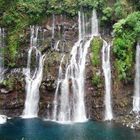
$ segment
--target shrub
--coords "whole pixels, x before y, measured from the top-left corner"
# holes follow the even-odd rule
[[[132,69],[134,64],[135,52],[135,46],[134,46],[139,39],[140,37],[140,12],[135,12],[129,15],[124,19],[119,20],[118,23],[115,24],[113,28],[114,28],[114,34],[115,36],[113,42],[114,46],[113,51],[115,55],[116,58],[115,65],[117,69],[119,78],[121,80],[130,80],[132,77]]]
[[[100,56],[101,50],[103,43],[101,38],[99,37],[94,37],[94,38],[91,43],[92,54],[91,58],[93,67],[93,74],[92,81],[93,85],[97,86],[97,85],[101,84],[101,74],[99,73],[101,65],[101,61]]]
[[[94,37],[94,38],[91,43],[92,53],[92,64],[96,67],[97,67],[101,64],[100,59],[100,52],[102,45],[102,40],[98,37]]]

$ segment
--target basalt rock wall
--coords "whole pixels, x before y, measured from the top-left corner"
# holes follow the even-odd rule
[[[51,114],[47,112],[51,112],[57,81],[58,72],[60,61],[63,55],[65,55],[65,59],[63,67],[65,67],[69,57],[72,46],[77,41],[78,37],[78,27],[77,18],[70,19],[65,16],[55,16],[55,23],[54,38],[52,38],[52,31],[53,17],[46,18],[43,22],[41,27],[44,32],[44,36],[45,40],[44,45],[41,51],[46,54],[46,57],[44,67],[43,78],[42,83],[40,89],[39,116],[44,117],[51,115]],[[0,86],[0,113],[4,114],[10,117],[15,117],[21,115],[24,107],[25,97],[25,77],[23,73],[25,67],[27,62],[27,55],[29,47],[29,28],[26,32],[27,36],[26,45],[24,44],[20,47],[22,48],[17,57],[16,64],[13,68],[8,66],[5,71],[5,78],[3,82]],[[87,115],[90,119],[97,120],[104,120],[104,94],[105,96],[104,87],[104,80],[101,63],[97,70],[92,63],[91,59],[92,51],[90,48],[87,57],[86,67],[85,84],[85,100]],[[129,113],[132,109],[132,99],[133,93],[134,81],[127,83],[118,81],[116,70],[114,66],[114,61],[115,59],[112,52],[111,60],[112,70],[112,106],[115,119],[120,116],[124,116]],[[99,75],[101,75],[101,83],[95,86],[92,80],[94,75],[94,71],[99,71]],[[57,51],[55,49],[55,44],[60,40]],[[5,56],[6,59],[9,56]],[[100,55],[100,60],[101,58],[101,52]],[[6,66],[9,64],[5,64]]]

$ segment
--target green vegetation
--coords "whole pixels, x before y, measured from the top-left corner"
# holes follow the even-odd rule
[[[92,81],[93,85],[98,86],[101,82],[101,75],[99,71],[100,71],[101,63],[101,57],[100,59],[101,54],[101,50],[103,43],[101,38],[99,37],[94,37],[94,38],[91,43],[92,54],[91,59],[93,67],[93,74]]]
[[[140,12],[133,12],[133,13],[129,15],[124,19],[119,20],[114,26],[114,35],[115,33],[114,42],[114,47],[113,51],[116,57],[116,59],[115,64],[118,71],[119,77],[119,79],[123,80],[127,80],[131,79],[131,72],[134,64],[135,48],[136,41],[140,39]]]
[[[31,25],[41,24],[42,20],[45,16],[49,16],[53,14],[64,14],[70,17],[77,16],[78,11],[82,9],[83,10],[88,11],[94,8],[98,11],[98,15],[100,20],[99,23],[103,30],[108,30],[110,33],[113,29],[114,37],[113,42],[114,46],[113,51],[115,55],[115,66],[118,72],[119,78],[121,80],[128,80],[132,78],[131,75],[132,68],[134,64],[135,52],[135,47],[136,43],[140,38],[140,12],[138,11],[140,8],[140,0],[108,0],[110,1],[104,0],[10,0],[12,1],[6,0],[0,0],[0,26],[6,28],[7,32],[7,51],[5,51],[8,60],[8,65],[13,66],[15,65],[15,56],[17,56],[20,46],[26,45],[25,41],[27,34],[25,30]],[[98,68],[100,64],[100,54],[99,56],[101,42],[96,38],[92,43],[92,50],[93,54],[92,62],[94,66]],[[95,81],[98,81],[96,76]]]
[[[92,64],[96,67],[100,66],[101,62],[100,58],[100,54],[102,45],[102,40],[98,37],[94,37],[94,38],[91,43],[92,55],[93,53],[92,60]]]
[[[101,75],[98,75],[97,73],[93,75],[92,80],[92,84],[97,87],[99,87],[100,83],[101,85],[102,78],[101,80]]]
[[[130,13],[132,12],[132,7],[130,2],[129,4],[127,0],[117,0],[117,1],[114,6],[114,15],[116,20],[118,20],[124,18]]]
[[[127,15],[133,11],[133,7],[131,3],[126,0],[118,0],[115,2],[114,0],[114,4],[110,5],[112,6],[105,5],[102,10],[101,15],[102,13],[101,20],[101,26],[106,27],[107,25],[107,28],[111,28],[112,29],[113,24],[117,22],[121,19],[127,17]]]
[[[18,49],[18,48],[24,39],[23,38],[25,37],[24,33],[24,29],[26,29],[29,25],[33,24],[37,24],[42,17],[44,16],[43,12],[45,11],[45,5],[44,0],[36,0],[32,1],[24,0],[12,1],[12,2],[0,0],[0,8],[2,13],[1,14],[0,18],[1,20],[0,25],[8,29],[8,34],[7,41],[8,45],[6,53],[10,54],[10,65],[13,66],[14,66],[15,61],[15,57],[17,53]]]
[[[129,2],[131,2],[135,10],[139,10],[140,8],[140,0],[129,0]]]
[[[113,7],[108,6],[104,7],[102,11],[101,21],[101,25],[103,28],[104,29],[110,29],[111,32],[113,26],[113,32],[114,36],[113,43],[114,44],[113,51],[115,55],[115,68],[117,69],[117,73],[119,78],[119,80],[123,80],[128,81],[132,79],[133,78],[132,71],[134,65],[135,59],[135,50],[136,42],[140,40],[140,12],[138,11],[137,11],[140,7],[140,2],[136,0],[137,1],[127,0],[118,0],[111,6]]]
[[[8,60],[9,64],[7,65],[14,66],[15,64],[15,59],[17,55],[19,50],[18,50],[21,45],[21,44],[25,44],[26,33],[25,30],[26,29],[31,25],[40,24],[44,16],[49,16],[53,14],[65,14],[69,16],[77,16],[77,12],[82,8],[83,9],[91,9],[94,7],[98,8],[99,6],[100,8],[104,5],[105,1],[103,0],[54,0],[11,0],[13,1],[5,0],[0,0],[0,26],[6,28],[8,32],[7,35],[7,51],[4,51],[8,54],[10,54]]]

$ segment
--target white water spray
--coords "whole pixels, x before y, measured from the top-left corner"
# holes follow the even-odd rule
[[[5,33],[4,28],[0,28],[0,83],[3,81],[4,77],[4,62],[3,57],[4,59],[3,53],[4,55],[3,50],[5,45],[4,41],[5,43],[4,39],[5,37]]]
[[[39,106],[38,108],[39,96],[39,88],[41,84],[43,74],[43,70],[44,62],[45,55],[42,55],[38,48],[38,39],[39,27],[36,27],[32,26],[31,29],[30,46],[30,48],[28,52],[28,56],[27,67],[25,71],[26,89],[26,95],[25,106],[22,117],[25,118],[33,118],[38,116],[38,112]],[[31,62],[32,52],[35,51],[36,57],[36,62],[35,69],[33,73],[31,71]]]
[[[83,122],[87,120],[86,113],[84,97],[85,93],[84,85],[85,83],[85,69],[86,57],[88,50],[88,49],[90,46],[91,41],[93,38],[94,32],[92,28],[92,33],[90,36],[90,38],[84,38],[86,37],[85,26],[85,16],[83,13],[79,12],[79,17],[78,21],[79,25],[79,39],[74,45],[71,52],[71,57],[66,69],[64,76],[64,78],[62,77],[63,73],[62,74],[62,69],[61,65],[63,61],[63,58],[60,65],[59,72],[57,88],[55,94],[54,105],[53,116],[53,120],[58,121],[62,123],[75,122]],[[58,107],[58,91],[60,87],[60,94],[61,92],[59,103],[60,101],[60,107]],[[92,25],[93,27],[95,23],[93,22],[95,21],[92,17]]]
[[[97,14],[95,10],[93,10],[92,17],[92,24],[93,22],[92,27],[92,34],[95,36],[99,36],[98,22]]]
[[[110,57],[110,44],[109,44],[104,40],[103,40],[102,55],[102,66],[105,79],[105,101],[104,99],[105,106],[105,118],[103,119],[108,120],[112,120],[113,118],[112,108],[111,97],[111,72]]]
[[[58,100],[58,94],[61,83],[63,79],[63,73],[62,68],[62,64],[64,60],[65,55],[63,55],[63,56],[60,63],[59,70],[58,78],[56,92],[55,90],[55,95],[53,103],[53,108],[54,106],[53,111],[53,115],[52,120],[56,120],[57,116],[57,112]]]
[[[53,48],[57,51],[59,51],[59,46],[60,40],[58,40],[55,45],[55,48]]]
[[[140,44],[138,43],[136,47],[136,63],[135,68],[136,72],[135,77],[135,87],[133,101],[133,111],[138,114],[140,111]]]
[[[0,28],[0,83],[2,83],[4,78],[4,62],[3,57],[4,59],[3,53],[3,49],[5,46],[5,33],[4,28]],[[7,116],[4,115],[0,115],[0,124],[3,124],[7,122]]]
[[[54,39],[55,33],[55,15],[53,13],[52,20],[52,39]]]

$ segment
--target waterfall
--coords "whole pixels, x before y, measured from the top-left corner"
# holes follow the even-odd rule
[[[3,49],[5,45],[4,41],[5,37],[5,33],[4,28],[0,28],[0,83],[3,81],[4,77],[4,63],[3,56],[4,58],[3,53]]]
[[[93,10],[92,15],[92,22],[93,20],[92,25],[92,33],[94,36],[98,36],[99,34],[98,24],[98,20],[96,12],[96,10]]]
[[[24,73],[25,73],[25,77],[26,85],[25,90],[26,88],[26,95],[25,106],[22,117],[25,118],[30,118],[37,117],[38,115],[38,111],[39,93],[39,88],[41,84],[43,73],[43,68],[45,56],[44,54],[43,56],[39,50],[39,46],[40,48],[38,41],[39,27],[36,27],[32,26],[31,29],[30,44],[30,48],[28,52],[28,56],[27,67]],[[36,55],[35,59],[36,59],[35,63],[35,68],[33,72],[31,70],[31,66],[32,66],[31,62],[32,56],[33,51],[35,51],[35,55]]]
[[[53,13],[52,22],[52,39],[54,39],[55,31],[55,15]]]
[[[55,48],[53,48],[57,51],[59,51],[59,46],[60,40],[58,40],[55,45]]]
[[[85,101],[84,102],[85,90],[84,86],[85,84],[85,72],[86,56],[88,52],[88,49],[93,38],[94,32],[92,28],[91,31],[92,33],[88,39],[86,36],[86,28],[85,17],[84,13],[80,12],[78,13],[79,19],[78,17],[79,29],[79,38],[77,42],[74,45],[70,54],[70,59],[66,67],[65,73],[63,73],[62,66],[63,58],[62,58],[59,69],[59,73],[56,91],[55,93],[54,104],[53,115],[52,119],[55,121],[58,121],[62,123],[73,122],[82,122],[87,120],[86,114]],[[92,16],[92,25],[94,25],[95,20]],[[58,92],[60,92],[59,98],[58,100]]]
[[[138,114],[140,111],[140,44],[138,43],[136,47],[136,63],[135,68],[136,72],[135,77],[135,87],[133,101],[133,111]]]
[[[110,57],[110,44],[109,44],[104,40],[103,40],[102,55],[102,66],[105,79],[105,101],[104,99],[105,107],[105,120],[112,120],[113,118],[112,108],[111,103],[111,72]]]
[[[62,82],[63,78],[62,64],[64,60],[65,55],[63,55],[60,63],[59,70],[58,78],[56,92],[55,90],[55,95],[53,103],[53,108],[54,106],[53,111],[53,115],[52,119],[55,120],[56,120],[57,116],[57,112],[58,98],[58,94],[61,82]]]
[[[4,78],[4,62],[3,57],[4,59],[3,53],[3,49],[5,46],[5,33],[4,28],[0,28],[0,83],[2,83]],[[0,124],[3,124],[7,122],[7,116],[4,115],[0,115]]]

